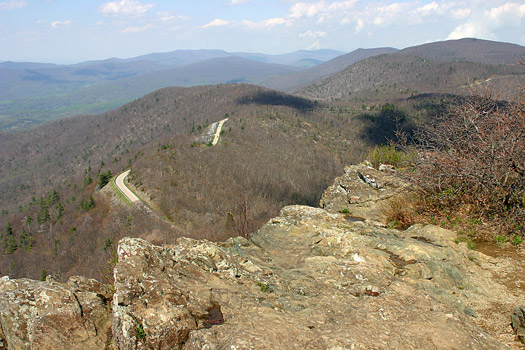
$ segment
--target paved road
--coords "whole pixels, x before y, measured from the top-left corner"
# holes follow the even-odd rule
[[[228,118],[221,120],[218,125],[213,141],[212,140],[212,145],[215,146],[218,142],[223,125],[228,119]]]
[[[127,187],[125,183],[125,178],[130,174],[130,168],[117,176],[115,183],[118,188],[124,195],[127,199],[138,207],[143,209],[147,212],[154,213],[148,206]],[[213,146],[216,145],[219,139],[223,124],[229,119],[227,118],[220,121],[217,127],[212,144]]]
[[[118,188],[132,203],[138,205],[136,204],[142,203],[140,199],[126,186],[124,182],[125,178],[129,175],[130,171],[131,170],[128,170],[118,175],[115,182]]]

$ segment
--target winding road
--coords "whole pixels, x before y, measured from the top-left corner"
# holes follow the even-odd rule
[[[115,183],[118,189],[131,203],[135,205],[140,209],[142,209],[149,213],[156,215],[150,207],[134,193],[129,189],[125,183],[125,178],[130,174],[131,169],[129,169],[116,176]],[[219,122],[212,142],[212,146],[214,146],[218,143],[220,136],[221,131],[224,124],[228,119],[227,117]]]
[[[117,187],[128,200],[134,204],[137,204],[137,202],[141,202],[141,200],[126,186],[124,181],[127,176],[129,175],[130,171],[130,169],[127,170],[118,175],[115,181]]]
[[[157,215],[150,207],[129,189],[125,183],[125,178],[130,174],[131,169],[129,169],[116,176],[115,183],[119,191],[133,204],[148,214],[155,216]]]

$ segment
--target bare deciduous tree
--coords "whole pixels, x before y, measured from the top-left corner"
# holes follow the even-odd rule
[[[489,214],[510,218],[514,229],[525,217],[525,107],[523,98],[514,103],[497,101],[490,93],[474,95],[451,106],[448,112],[436,117],[433,122],[423,127],[416,134],[417,147],[419,158],[414,177],[423,188],[430,193],[437,194],[437,198],[448,206],[466,204],[471,211],[484,215]]]

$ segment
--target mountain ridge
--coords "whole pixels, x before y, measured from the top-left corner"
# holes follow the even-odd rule
[[[405,98],[422,93],[450,93],[462,95],[468,94],[471,88],[488,86],[502,93],[502,98],[515,98],[516,90],[512,87],[519,86],[525,79],[525,67],[514,63],[519,55],[525,56],[525,47],[513,44],[509,44],[476,39],[461,39],[420,45],[389,54],[374,56],[360,61],[340,72],[295,91],[300,95],[310,98],[364,101]],[[466,43],[470,45],[469,50],[464,51],[457,49]],[[492,50],[490,57],[480,54],[485,50]],[[483,62],[491,60],[492,64]]]
[[[361,48],[346,54],[342,55],[322,64],[313,67],[309,69],[294,73],[289,74],[274,78],[267,79],[260,84],[263,86],[277,90],[288,91],[293,90],[336,73],[357,62],[363,59],[377,55],[396,52],[398,49],[389,48],[361,49]]]

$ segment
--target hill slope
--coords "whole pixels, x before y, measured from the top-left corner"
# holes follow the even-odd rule
[[[525,47],[519,45],[501,42],[469,38],[444,41],[414,46],[402,50],[397,54],[404,55],[418,56],[432,60],[436,60],[458,62],[464,61],[481,63],[498,65],[503,64],[514,64],[517,60],[525,58]]]
[[[512,99],[516,97],[517,87],[525,81],[525,67],[517,65],[490,65],[481,63],[434,61],[415,56],[393,54],[373,57],[359,62],[339,73],[322,81],[317,82],[299,90],[299,94],[309,98],[329,100],[336,99],[359,101],[378,101],[386,99],[406,98],[416,94],[436,93],[465,95],[470,93],[470,89],[476,87],[490,87],[502,94],[500,98],[508,98]]]
[[[270,88],[283,91],[290,91],[309,84],[333,74],[339,72],[349,66],[363,59],[382,54],[392,53],[397,51],[397,49],[391,48],[378,48],[376,49],[358,49],[350,53],[339,56],[327,62],[311,68],[277,77],[267,79],[259,84],[261,85]]]
[[[0,227],[5,228],[1,247],[5,254],[0,260],[0,271],[9,275],[39,277],[43,269],[66,277],[76,272],[103,278],[104,267],[111,258],[113,244],[124,235],[140,235],[159,242],[171,242],[180,235],[221,239],[257,228],[286,204],[316,204],[323,190],[342,169],[342,165],[358,161],[366,151],[366,143],[373,143],[369,137],[375,125],[373,119],[359,118],[359,114],[346,109],[335,110],[308,100],[249,85],[240,84],[179,88],[166,88],[134,101],[118,109],[101,115],[67,118],[28,131],[0,135],[0,199],[1,207]],[[131,182],[137,192],[149,201],[167,221],[154,219],[120,203],[118,197],[112,195],[111,184],[98,191],[96,182],[99,174],[116,173],[132,167]],[[224,118],[228,114],[219,145],[209,148],[196,142],[209,124]]]
[[[407,48],[395,53],[368,58],[360,61],[337,74],[298,90],[299,95],[321,99],[338,99],[360,101],[376,101],[384,99],[405,98],[415,94],[428,93],[467,94],[471,88],[479,86],[488,86],[501,93],[503,98],[515,98],[516,87],[523,83],[525,68],[515,64],[516,60],[525,56],[525,47],[512,44],[474,39],[460,39],[426,44]]]

